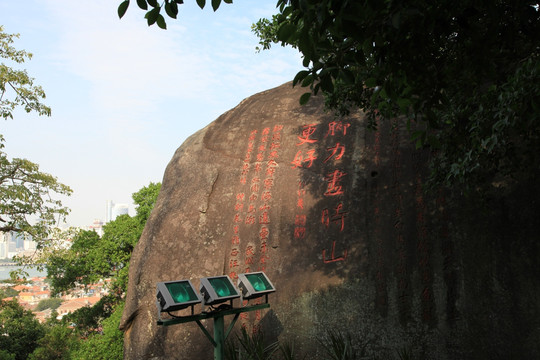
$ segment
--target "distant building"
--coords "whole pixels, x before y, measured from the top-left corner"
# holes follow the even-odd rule
[[[23,249],[26,250],[36,250],[37,246],[35,240],[34,242],[32,238],[29,234],[28,236],[25,236],[23,242]]]
[[[114,221],[118,216],[126,214],[129,214],[129,208],[127,204],[115,204],[112,200],[108,200],[110,201],[107,201],[107,211],[106,222]]]
[[[92,231],[92,230],[96,232],[100,237],[103,236],[103,225],[104,225],[103,221],[99,219],[95,219],[92,225],[88,226],[87,229],[88,230]]]
[[[78,298],[67,300],[60,305],[56,310],[58,314],[57,319],[62,319],[66,315],[84,307],[90,307],[97,303],[101,298],[100,296],[94,296],[92,297]]]
[[[0,232],[0,259],[5,259],[8,257],[7,255],[9,251],[9,236],[8,238],[9,233],[6,233]]]
[[[0,232],[0,259],[10,259],[19,253],[26,251],[36,251],[36,243],[32,239],[31,235],[14,232]]]
[[[0,233],[0,258],[5,259],[10,259],[17,254],[17,238],[15,237],[13,232],[6,232],[4,233]]]

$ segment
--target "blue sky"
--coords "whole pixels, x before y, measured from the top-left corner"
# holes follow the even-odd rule
[[[0,23],[7,33],[19,33],[20,37],[15,46],[33,53],[33,59],[22,65],[47,93],[46,104],[52,107],[52,117],[40,117],[20,111],[15,114],[14,120],[2,121],[0,132],[6,139],[6,151],[10,157],[23,157],[39,164],[41,170],[52,174],[75,191],[64,203],[72,209],[67,223],[74,226],[90,225],[94,219],[105,219],[106,200],[129,204],[134,215],[131,194],[151,182],[160,182],[167,164],[175,151],[187,137],[204,127],[248,96],[291,80],[301,68],[301,58],[294,49],[278,47],[256,54],[257,38],[251,32],[251,23],[274,14],[276,0],[235,0],[233,5],[223,4],[215,14],[209,4],[203,11],[191,0],[180,6],[178,20],[168,19],[168,30],[161,30],[156,26],[148,27],[134,0],[123,19],[119,21],[116,10],[120,0],[63,1],[57,0],[0,1]]]

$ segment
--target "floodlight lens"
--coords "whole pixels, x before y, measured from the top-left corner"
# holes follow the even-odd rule
[[[262,273],[257,273],[255,274],[246,274],[246,277],[256,291],[261,291],[270,290],[274,288],[269,284],[269,283],[266,278]]]
[[[167,289],[171,295],[172,299],[177,303],[182,303],[190,301],[196,300],[197,298],[192,288],[188,282],[176,282],[172,283],[166,284]]]
[[[208,279],[212,287],[216,292],[219,297],[224,297],[236,295],[237,293],[231,286],[230,282],[226,280],[228,279],[222,278],[212,278]]]

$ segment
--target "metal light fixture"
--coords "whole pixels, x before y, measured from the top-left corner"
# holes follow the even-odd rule
[[[161,282],[157,284],[157,304],[159,312],[167,312],[179,310],[189,307],[202,302],[200,295],[195,290],[190,280],[182,280],[180,281],[173,281]]]
[[[200,279],[200,290],[203,300],[203,305],[212,305],[222,303],[230,300],[232,306],[232,300],[240,297],[240,292],[234,285],[228,275],[223,275],[221,276],[209,277]]]
[[[268,295],[276,290],[266,275],[262,272],[239,274],[238,283],[241,291],[233,284],[229,276],[225,275],[204,278],[200,279],[200,294],[196,292],[190,280],[161,282],[157,284],[157,294],[158,320],[156,324],[166,326],[191,322],[196,322],[214,348],[214,360],[224,360],[225,341],[232,330],[241,313],[260,310],[269,308]],[[239,298],[242,294],[244,299],[251,299],[266,295],[266,303],[243,306],[236,308],[232,307],[234,299]],[[200,303],[204,306],[218,304],[230,300],[230,306],[220,306],[210,311],[203,311],[198,314],[194,314],[194,305]],[[161,319],[161,313],[184,309],[191,306],[192,315],[184,316],[177,316],[170,314],[170,319]],[[213,319],[214,336],[212,337],[200,320]],[[224,327],[224,316],[235,315],[226,331]]]
[[[268,278],[264,272],[251,272],[253,273],[238,274],[238,286],[242,293],[243,299],[252,299],[260,297],[276,291],[275,288]]]

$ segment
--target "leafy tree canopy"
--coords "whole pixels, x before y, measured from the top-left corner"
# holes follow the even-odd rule
[[[76,283],[84,285],[90,284],[98,280],[103,274],[96,273],[92,267],[92,262],[93,250],[100,241],[99,235],[94,231],[87,231],[83,230],[74,236],[71,248],[67,249],[61,248],[51,253],[47,260],[47,277],[55,293],[66,292],[76,286]]]
[[[47,327],[44,336],[39,339],[37,348],[29,355],[28,360],[48,360],[71,359],[71,351],[74,351],[78,346],[78,340],[74,333],[73,329],[70,328],[61,324],[54,324],[54,325]]]
[[[435,184],[459,184],[476,188],[481,184],[509,185],[518,180],[536,176],[540,168],[540,104],[540,13],[538,0],[511,1],[507,0],[487,1],[393,1],[277,0],[278,13],[270,19],[261,19],[252,28],[259,37],[261,49],[268,49],[275,43],[293,46],[302,53],[305,69],[298,72],[292,83],[311,88],[300,99],[301,104],[307,102],[312,93],[324,92],[329,107],[341,114],[359,108],[366,112],[371,127],[375,128],[378,122],[399,117],[410,127],[412,139],[418,147],[430,147],[433,151],[432,176]],[[123,1],[118,14],[123,15],[127,6]],[[149,12],[159,13],[161,6],[156,5]],[[165,12],[176,19],[176,13]]]
[[[47,260],[47,276],[51,281],[51,285],[55,293],[67,292],[79,285],[87,285],[96,283],[99,279],[113,278],[112,289],[119,288],[121,294],[124,290],[127,274],[127,266],[131,257],[131,253],[142,231],[138,221],[128,215],[121,215],[114,221],[107,223],[104,227],[104,233],[102,238],[94,231],[83,230],[74,236],[71,249],[57,249],[50,254]]]
[[[15,360],[26,360],[29,354],[33,352],[38,345],[38,340],[43,336],[44,332],[43,326],[37,321],[31,311],[25,309],[14,300],[10,301],[0,300],[0,349],[4,352],[0,354],[3,358],[8,358],[13,355]]]
[[[144,226],[150,215],[155,203],[161,187],[161,183],[155,183],[151,182],[148,186],[142,188],[137,192],[132,195],[133,200],[136,205],[136,216],[140,223]]]
[[[0,232],[24,232],[32,236],[37,240],[41,238],[46,238],[50,227],[68,214],[69,210],[63,206],[60,200],[53,199],[55,194],[70,195],[72,191],[69,187],[58,182],[57,178],[49,174],[41,172],[38,165],[28,160],[17,158],[9,159],[6,153],[2,150],[4,146],[4,138],[0,133]]]
[[[437,151],[434,157],[433,176],[437,183],[453,184],[457,182],[474,185],[503,180],[507,182],[537,173],[539,164],[540,64],[540,14],[537,1],[439,1],[435,3],[424,1],[397,2],[385,1],[361,1],[355,2],[279,0],[277,4],[280,12],[270,20],[262,19],[253,28],[261,40],[260,45],[267,50],[273,42],[295,46],[303,54],[305,70],[299,72],[292,83],[310,87],[314,93],[321,91],[326,95],[328,105],[342,114],[355,107],[365,109],[374,127],[378,121],[401,116],[410,124],[417,123],[412,136],[418,147],[428,146]],[[301,100],[307,101],[309,93]]]
[[[62,205],[60,200],[55,199],[57,195],[70,195],[72,191],[69,187],[59,182],[54,176],[40,171],[38,165],[28,160],[17,158],[10,159],[4,151],[4,138],[0,133],[0,232],[23,232],[33,236],[35,240],[46,239],[49,229],[68,214],[68,209]],[[17,65],[31,58],[31,54],[23,50],[18,50],[11,45],[19,35],[7,34],[0,25],[0,57],[2,61],[0,65],[0,116],[6,120],[13,118],[13,111],[20,106],[28,112],[34,111],[40,115],[50,115],[51,109],[40,102],[45,98],[45,94],[40,86],[34,85],[34,80],[30,78],[25,70],[17,70],[7,65],[3,61]]]
[[[123,302],[114,294],[110,294],[101,298],[97,303],[90,307],[86,306],[79,309],[61,318],[63,322],[76,324],[77,331],[82,337],[86,338],[91,334],[97,332],[101,328],[103,319],[110,317],[116,305]]]
[[[123,359],[123,332],[119,329],[119,325],[125,303],[121,303],[115,307],[112,315],[103,321],[102,326],[102,334],[93,333],[86,341],[81,342],[79,348],[72,351],[71,356],[72,359],[104,360]]]
[[[48,309],[56,310],[62,303],[62,299],[51,297],[53,298],[49,298],[41,300],[38,304],[35,309],[35,311],[42,311]]]
[[[76,287],[76,284],[88,285],[94,283],[100,279],[112,278],[111,289],[121,295],[125,292],[127,285],[128,268],[131,255],[135,245],[140,237],[158,195],[161,185],[160,183],[151,183],[132,195],[136,208],[136,216],[122,215],[105,225],[103,229],[104,233],[101,239],[96,232],[82,230],[73,237],[72,246],[68,249],[62,248],[52,249],[47,258],[47,271],[54,293],[67,292]]]
[[[15,355],[10,353],[6,350],[0,349],[0,360],[15,360]]]
[[[8,288],[0,288],[0,300],[6,298],[10,297],[14,297],[18,295],[19,293],[19,291],[17,291],[10,287],[6,287]]]
[[[115,307],[123,303],[123,297],[127,288],[128,274],[130,258],[135,245],[140,237],[160,190],[161,183],[151,183],[132,195],[136,208],[136,216],[123,215],[118,217],[104,226],[104,233],[101,239],[95,231],[79,231],[73,238],[72,245],[69,249],[59,248],[50,252],[47,262],[47,272],[54,293],[67,293],[78,285],[88,285],[96,282],[101,279],[110,279],[110,294],[102,298],[98,303],[91,307],[84,307],[65,317],[66,321],[77,324],[77,331],[86,337],[100,329],[104,320],[111,316]],[[92,348],[88,347],[80,351],[85,351]]]
[[[6,65],[2,62],[0,65],[0,116],[6,119],[13,118],[13,111],[18,107],[23,107],[26,112],[34,111],[41,115],[51,116],[51,108],[41,103],[41,99],[45,99],[45,93],[41,87],[34,84],[34,79],[28,76],[26,70],[16,70]],[[18,50],[12,46],[15,39],[20,36],[17,34],[8,34],[4,32],[4,28],[0,25],[0,58],[5,59],[14,63],[22,63],[32,58],[32,54],[22,50]]]

